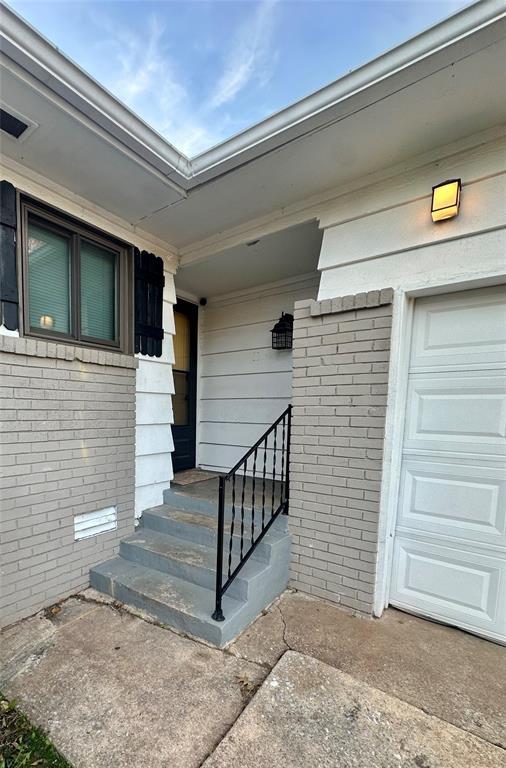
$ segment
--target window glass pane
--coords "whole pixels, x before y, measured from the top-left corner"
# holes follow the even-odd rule
[[[181,371],[189,371],[190,365],[190,321],[188,317],[176,311],[174,314],[175,324],[174,351],[174,355],[175,359],[174,368]]]
[[[114,341],[116,337],[116,284],[117,254],[89,242],[81,240],[80,260],[81,328],[81,335],[98,339]]]
[[[175,392],[172,398],[173,406],[174,425],[179,426],[183,426],[188,424],[188,374],[185,372],[173,371],[174,385]]]
[[[67,238],[41,226],[33,222],[28,223],[28,269],[29,291],[29,320],[31,329],[44,329],[62,333],[70,333],[70,242]]]

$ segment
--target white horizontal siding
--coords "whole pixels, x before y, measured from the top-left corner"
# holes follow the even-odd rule
[[[454,155],[422,169],[416,174],[400,176],[343,198],[321,216],[320,224],[325,227],[319,264],[322,274],[318,298],[323,299],[390,287],[402,289],[426,288],[471,280],[503,276],[505,267],[506,220],[504,202],[506,194],[506,139],[503,138]],[[463,184],[459,216],[435,225],[430,216],[431,186],[444,178],[461,177]]]
[[[282,411],[285,398],[264,397],[261,402],[263,407],[259,408],[256,398],[231,400],[224,398],[200,401],[200,415],[201,423],[211,423],[216,422],[220,424],[228,423],[265,424],[266,427],[275,421]]]
[[[173,422],[172,413],[172,402],[170,393],[144,392],[137,393],[136,408],[136,425],[157,424],[169,424]],[[173,375],[169,366],[168,375]]]
[[[247,448],[241,446],[225,445],[221,447],[219,457],[216,453],[215,445],[201,444],[202,458],[202,466],[214,471],[223,471],[224,468],[231,468],[243,457],[246,452]],[[272,451],[268,451],[266,461],[266,478],[271,479],[273,475],[273,466]],[[262,477],[263,461],[263,455],[260,451],[257,456],[255,475],[258,479]],[[278,450],[276,454],[277,465],[276,468],[276,479],[281,480],[280,451]],[[247,475],[252,475],[253,461],[253,457],[249,457],[247,467]],[[241,478],[243,469],[241,468]]]
[[[163,314],[164,339],[162,345],[162,355],[159,359],[139,355],[139,365],[136,378],[136,516],[140,515],[144,509],[163,503],[163,490],[169,487],[173,475],[171,455],[173,448],[171,425],[173,421],[172,408],[173,379],[172,375],[174,322],[173,309],[175,294],[173,276],[166,272],[164,293]]]
[[[153,424],[137,425],[136,431],[137,453],[138,456],[147,456],[156,454],[160,452],[160,447],[167,447],[171,452],[173,449],[172,430],[170,424],[161,424],[155,423]]]
[[[237,333],[236,327],[206,331],[206,351],[209,355],[215,353],[223,352],[244,351],[257,348],[259,341],[265,333],[269,334],[272,327],[272,321],[265,322],[257,322],[251,325],[241,326],[241,334]]]
[[[242,373],[214,376],[203,374],[201,388],[201,400],[212,399],[249,399],[260,400],[264,398],[283,398],[290,397],[292,361],[291,352],[282,350],[278,353],[284,358],[285,370],[268,373],[256,373],[249,371]]]
[[[230,469],[283,411],[291,401],[292,359],[291,351],[276,351],[271,349],[271,329],[283,312],[292,313],[295,301],[316,297],[319,276],[314,276],[278,286],[263,287],[257,291],[213,300],[201,312],[198,455],[198,464],[205,468],[220,471]],[[271,470],[271,457],[267,456],[267,468]],[[259,457],[259,466],[264,458]]]

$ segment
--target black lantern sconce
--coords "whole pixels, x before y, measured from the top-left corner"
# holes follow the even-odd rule
[[[281,350],[292,349],[293,343],[293,315],[282,313],[281,317],[272,329],[272,348],[274,349]]]

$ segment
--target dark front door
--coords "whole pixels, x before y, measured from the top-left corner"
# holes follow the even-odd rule
[[[196,404],[198,307],[179,298],[174,308],[175,327],[173,376],[175,392],[172,399],[174,421],[172,430],[174,443],[173,464],[174,472],[195,467],[196,429]]]

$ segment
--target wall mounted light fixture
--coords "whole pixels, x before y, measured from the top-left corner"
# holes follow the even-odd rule
[[[293,315],[282,313],[281,317],[272,329],[272,348],[274,349],[281,350],[292,349],[293,343]]]
[[[452,218],[456,216],[459,212],[461,189],[461,179],[446,180],[432,188],[432,201],[431,210],[432,220],[436,222]]]
[[[49,329],[53,328],[54,324],[54,318],[50,315],[42,315],[39,319],[39,323],[41,328],[49,328]]]

